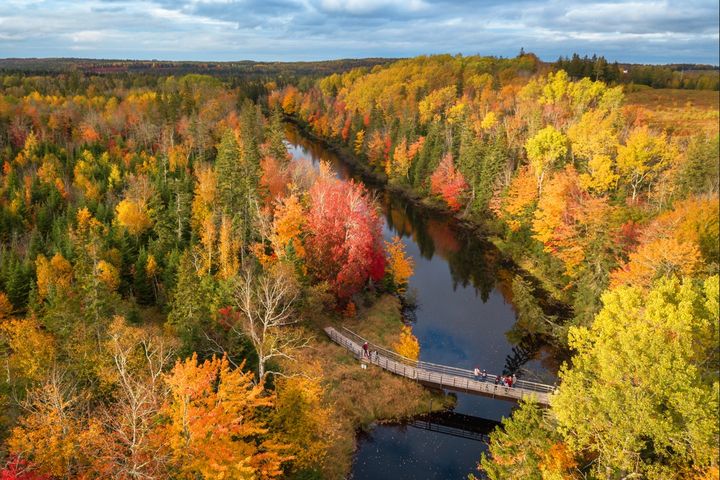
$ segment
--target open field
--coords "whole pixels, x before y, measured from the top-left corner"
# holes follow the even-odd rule
[[[718,129],[720,102],[720,91],[696,90],[666,89],[639,88],[635,86],[637,90],[626,93],[626,107],[641,107],[647,111],[642,113],[650,126],[657,129],[665,129],[676,135],[687,135],[703,131],[709,134],[718,134]]]

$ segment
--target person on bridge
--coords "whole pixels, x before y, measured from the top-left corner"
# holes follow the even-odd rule
[[[363,347],[363,354],[365,357],[369,357],[369,345],[367,341],[363,344],[362,349]]]
[[[517,380],[517,378],[514,372],[511,378],[511,386],[514,386],[516,384]]]
[[[478,380],[480,376],[480,371],[478,367],[476,367],[475,366],[473,374],[474,373],[475,380]]]
[[[487,373],[485,369],[483,369],[482,372],[481,377],[481,379],[484,383],[487,379]]]

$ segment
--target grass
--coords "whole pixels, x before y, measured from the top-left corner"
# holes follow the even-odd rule
[[[682,136],[695,134],[701,131],[711,135],[718,135],[718,123],[720,119],[720,92],[716,91],[695,90],[636,88],[626,93],[625,105],[631,109],[640,107],[648,111],[644,113],[645,119],[652,128],[667,130],[673,134]]]
[[[394,375],[374,366],[362,369],[358,360],[344,348],[330,341],[322,329],[326,326],[345,326],[373,342],[390,348],[399,337],[402,321],[399,301],[393,296],[385,295],[375,299],[370,299],[367,306],[358,306],[356,318],[348,319],[327,310],[315,312],[310,318],[313,339],[310,347],[303,351],[294,365],[296,369],[322,372],[322,383],[325,391],[326,401],[334,407],[335,438],[328,456],[333,459],[325,468],[324,477],[329,478],[345,478],[349,473],[356,448],[356,431],[369,429],[375,423],[394,421],[417,414],[449,408],[453,403],[453,397],[429,390],[410,380]]]

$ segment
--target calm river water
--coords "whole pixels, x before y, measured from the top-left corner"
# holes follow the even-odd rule
[[[516,345],[510,340],[522,336],[513,331],[516,315],[511,301],[510,274],[495,247],[458,227],[453,219],[418,208],[399,197],[368,187],[376,193],[385,217],[384,236],[389,239],[396,235],[403,239],[407,253],[415,260],[415,272],[410,281],[410,291],[415,293],[419,305],[412,330],[420,342],[420,360],[465,368],[478,367],[494,374],[515,369],[523,379],[553,383],[557,368],[552,356],[531,345]],[[411,425],[380,425],[361,437],[352,472],[353,480],[382,480],[465,479],[469,473],[477,473],[476,466],[481,454],[487,448],[484,442],[421,429]],[[354,178],[352,170],[331,151],[299,134],[295,127],[289,125],[286,135],[290,152],[296,161],[308,161],[316,165],[322,160],[328,162],[337,176],[342,179]],[[496,422],[511,413],[514,404],[506,401],[459,393],[455,412]]]

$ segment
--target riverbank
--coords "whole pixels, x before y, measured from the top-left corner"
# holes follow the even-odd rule
[[[323,478],[345,478],[349,474],[357,447],[357,433],[371,429],[374,424],[394,423],[416,415],[450,409],[454,404],[454,397],[438,391],[430,390],[416,383],[372,366],[366,369],[361,368],[361,363],[345,349],[330,341],[322,329],[327,326],[345,326],[365,337],[384,345],[391,346],[398,340],[403,322],[400,303],[396,297],[389,295],[375,296],[367,293],[357,308],[356,315],[350,319],[328,309],[320,310],[315,307],[308,308],[304,315],[308,332],[312,337],[310,345],[297,356],[296,361],[288,364],[288,373],[319,377],[323,390],[325,403],[331,407],[333,431],[327,433],[331,441],[320,469]]]
[[[481,221],[464,216],[462,212],[455,212],[438,199],[422,195],[410,188],[388,183],[386,177],[374,171],[357,157],[347,146],[316,135],[303,120],[285,114],[286,121],[295,126],[302,136],[311,141],[321,145],[339,158],[357,176],[368,186],[398,196],[414,206],[436,215],[441,215],[452,220],[454,226],[467,232],[479,239],[486,241],[496,248],[502,256],[510,262],[509,269],[534,287],[539,304],[545,314],[555,316],[561,319],[568,319],[571,314],[567,293],[544,273],[545,268],[540,264],[540,259],[528,255],[507,241],[502,234],[503,227],[498,219],[492,218]],[[564,345],[564,339],[550,338],[552,343]]]

